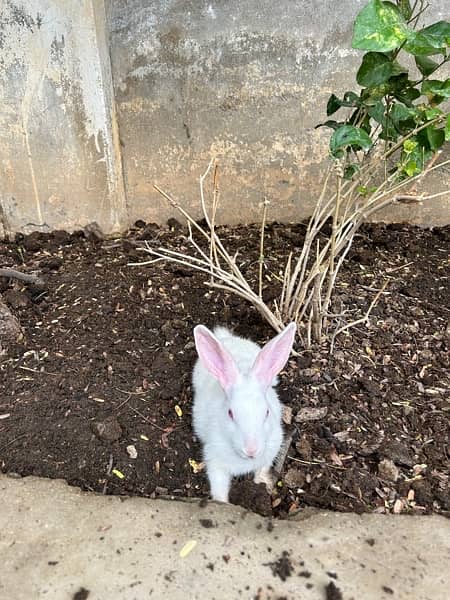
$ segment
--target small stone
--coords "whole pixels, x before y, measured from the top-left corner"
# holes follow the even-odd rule
[[[95,434],[100,440],[108,442],[113,442],[119,440],[122,434],[122,428],[119,423],[115,416],[106,417],[103,421],[97,421],[92,424],[92,429]]]
[[[285,483],[292,488],[300,488],[304,485],[306,480],[303,472],[299,470],[294,468],[290,468],[287,472],[284,478]]]
[[[136,459],[138,454],[137,453],[136,447],[133,445],[128,445],[126,448],[126,450],[131,459]]]
[[[11,312],[0,296],[0,356],[7,353],[9,348],[23,339],[24,335],[18,320]]]
[[[394,482],[398,481],[399,475],[399,470],[391,459],[384,459],[379,463],[378,468],[378,474],[381,479]]]
[[[404,415],[407,416],[408,416],[414,413],[414,409],[413,407],[409,405],[405,405],[403,408]]]

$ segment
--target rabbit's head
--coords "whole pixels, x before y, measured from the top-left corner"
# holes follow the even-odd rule
[[[221,403],[214,409],[221,411],[221,422],[223,422],[223,433],[229,440],[236,453],[243,459],[255,459],[264,453],[269,435],[280,421],[280,406],[277,397],[272,388],[276,376],[284,366],[289,356],[294,340],[296,327],[293,322],[260,350],[248,372],[242,372],[232,355],[215,335],[201,324],[194,329],[195,344],[201,363],[218,382],[224,393],[221,399],[211,398],[211,402]]]

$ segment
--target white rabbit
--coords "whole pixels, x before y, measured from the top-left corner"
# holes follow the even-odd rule
[[[212,498],[218,501],[227,502],[232,477],[255,471],[255,482],[262,482],[271,487],[270,469],[282,443],[281,404],[273,387],[277,382],[277,375],[288,359],[294,340],[296,329],[295,323],[291,323],[261,349],[256,343],[236,336],[226,328],[218,327],[212,332],[202,324],[194,328],[195,343],[199,358],[195,365],[193,373],[194,402],[193,407],[193,428],[203,445],[203,455],[207,470]]]

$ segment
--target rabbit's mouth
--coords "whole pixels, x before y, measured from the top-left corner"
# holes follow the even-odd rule
[[[237,452],[240,457],[251,462],[257,459],[261,456],[262,452],[261,450],[248,450],[240,448]]]

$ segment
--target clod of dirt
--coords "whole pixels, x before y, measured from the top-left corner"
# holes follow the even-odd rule
[[[41,260],[40,259],[39,265],[41,269],[52,271],[58,270],[62,265],[63,264],[63,260],[59,257],[53,257],[49,258],[45,258]]]
[[[4,292],[3,296],[6,302],[14,309],[23,308],[27,308],[31,303],[29,296],[25,293],[21,291],[11,289]]]
[[[343,600],[343,596],[341,590],[337,587],[333,581],[330,581],[326,587],[325,589],[326,595],[326,600]]]
[[[412,456],[407,446],[400,442],[392,441],[385,444],[380,450],[380,454],[384,457],[392,460],[395,464],[408,467],[412,467],[414,463]]]
[[[414,491],[415,495],[415,499],[418,504],[423,505],[433,502],[433,493],[430,484],[426,481],[420,479],[412,482],[411,486]]]
[[[366,390],[372,397],[376,397],[381,395],[381,391],[380,387],[377,383],[370,379],[367,379],[363,378],[360,382],[362,388]]]
[[[263,516],[272,516],[272,507],[270,497],[267,492],[267,489],[264,483],[257,484],[250,480],[245,479],[240,481],[236,481],[232,486],[230,493],[230,503],[249,509]]]
[[[92,429],[96,436],[101,440],[107,442],[113,442],[119,440],[122,435],[122,428],[115,416],[106,417],[103,421],[97,421],[92,424]]]
[[[59,246],[68,245],[72,243],[72,239],[71,235],[67,231],[61,230],[55,230],[51,235],[55,244]]]
[[[176,219],[174,218],[169,218],[167,222],[167,224],[169,227],[171,229],[175,231],[181,231],[183,228],[182,224]]]
[[[311,572],[307,570],[304,570],[298,573],[299,578],[300,577],[309,578],[311,577]]]
[[[295,468],[290,468],[287,472],[284,478],[285,483],[290,487],[297,488],[301,488],[304,484],[306,480],[306,475],[301,471]]]
[[[394,482],[398,480],[400,472],[398,468],[391,459],[383,459],[378,466],[378,474],[381,479]]]
[[[30,252],[34,252],[39,251],[42,247],[44,239],[45,241],[45,236],[40,232],[33,232],[28,235],[24,237],[21,243],[24,249]]]
[[[83,587],[81,587],[73,596],[73,600],[86,600],[90,594],[90,591],[86,589]]]
[[[265,566],[270,566],[272,573],[274,577],[278,576],[284,582],[288,577],[292,575],[293,571],[293,566],[291,561],[289,557],[289,552],[283,551],[281,557],[275,561],[267,563],[265,563]]]
[[[216,527],[216,523],[215,525],[212,519],[204,518],[206,519],[199,519],[200,524],[205,528],[212,528]]]

